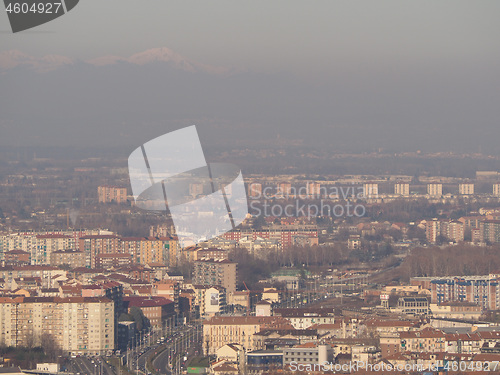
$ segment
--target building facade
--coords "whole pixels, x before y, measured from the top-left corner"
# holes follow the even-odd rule
[[[101,297],[92,298],[82,297],[69,297],[65,298],[55,297],[0,297],[0,341],[7,345],[16,347],[20,346],[41,345],[45,338],[53,341],[64,353],[75,354],[102,355],[114,349],[114,303],[110,299]]]
[[[123,187],[113,186],[98,186],[98,199],[99,203],[112,203],[112,202],[120,204],[127,202],[127,189]]]
[[[237,277],[237,263],[226,260],[199,260],[194,263],[194,271],[193,284],[196,284],[210,286],[221,286],[225,288],[227,293],[231,295],[236,291]]]
[[[396,183],[394,186],[394,194],[396,195],[405,196],[409,196],[410,194],[410,185],[407,183]]]
[[[462,195],[474,195],[474,184],[470,183],[461,183],[463,184],[459,184],[459,194]]]
[[[441,197],[443,194],[443,185],[441,184],[436,183],[432,183],[427,185],[427,194],[432,197]]]

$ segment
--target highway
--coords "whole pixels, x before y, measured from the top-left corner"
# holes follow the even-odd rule
[[[198,344],[196,338],[201,342],[202,332],[202,325],[192,325],[177,327],[167,338],[162,341],[158,336],[152,337],[147,337],[143,340],[142,344],[133,350],[130,350],[126,355],[128,359],[128,367],[132,372],[140,374],[149,374],[151,373],[147,366],[148,359],[155,357],[153,363],[156,374],[172,374],[169,370],[172,357],[175,364],[181,363],[175,361],[180,357],[181,361],[188,350]]]
[[[93,357],[93,358],[81,356],[82,357],[75,358],[71,360],[68,366],[68,371],[75,374],[86,375],[116,375],[111,366],[108,365],[106,361],[103,357]]]
[[[168,375],[173,374],[180,374],[186,363],[189,359],[198,354],[201,349],[202,337],[202,324],[192,326],[188,326],[183,330],[178,332],[167,340],[166,345],[162,347],[162,351],[156,355],[152,362],[154,370],[156,374],[164,374]]]

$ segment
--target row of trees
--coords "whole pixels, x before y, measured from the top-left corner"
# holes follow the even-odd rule
[[[269,250],[257,250],[252,254],[245,248],[237,248],[230,252],[230,259],[238,263],[238,277],[241,284],[244,280],[248,287],[255,284],[260,280],[269,278],[272,272],[284,267],[305,268],[320,268],[335,267],[356,264],[360,262],[365,262],[378,261],[391,255],[393,251],[389,244],[384,243],[380,244],[372,244],[361,250],[348,250],[345,245],[319,246],[295,246],[282,250],[277,249]]]
[[[500,245],[484,247],[475,246],[464,244],[460,244],[455,246],[444,247],[416,248],[412,250],[410,255],[406,257],[401,267],[402,269],[401,276],[406,275],[406,278],[418,276],[450,276],[483,275],[500,270]]]
[[[46,332],[39,334],[30,331],[26,334],[24,346],[20,347],[15,347],[7,346],[2,340],[0,343],[0,355],[5,358],[9,358],[11,363],[26,368],[34,368],[37,363],[46,362],[57,362],[62,353],[62,349],[58,345],[56,341],[52,335]]]

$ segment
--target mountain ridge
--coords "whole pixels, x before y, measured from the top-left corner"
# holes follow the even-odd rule
[[[18,50],[9,50],[0,52],[0,71],[7,71],[19,67],[26,67],[37,72],[42,73],[56,70],[64,66],[73,65],[79,62],[99,67],[125,63],[142,66],[154,63],[165,63],[177,69],[192,73],[199,72],[203,72],[216,75],[223,75],[232,73],[231,69],[224,67],[205,64],[189,59],[174,51],[166,47],[159,47],[146,50],[127,57],[112,55],[107,55],[87,60],[77,60],[66,56],[51,54],[40,57],[35,57]]]

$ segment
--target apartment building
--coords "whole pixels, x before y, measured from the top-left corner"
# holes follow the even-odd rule
[[[55,342],[65,353],[72,354],[104,355],[109,350],[114,349],[114,302],[104,297],[91,298],[83,297],[69,297],[65,298],[55,297],[0,297],[0,341],[9,346],[15,346],[40,345],[44,335]]]
[[[482,242],[496,243],[500,243],[500,220],[486,220],[479,223],[479,227],[480,235]]]
[[[313,199],[317,199],[321,197],[321,184],[316,182],[307,182],[306,187],[306,193],[307,197]]]
[[[232,298],[229,302],[229,304],[238,305],[245,309],[248,312],[251,307],[250,303],[251,301],[251,297],[255,296],[250,294],[252,293],[251,292],[247,290],[248,291],[237,291],[233,293]]]
[[[500,183],[497,183],[493,184],[493,191],[492,191],[494,196],[499,197],[500,197]]]
[[[141,259],[141,241],[145,238],[141,237],[123,237],[121,240],[121,248],[123,253],[130,254],[132,263],[140,263]]]
[[[180,312],[179,311],[179,303],[180,291],[181,283],[176,280],[161,280],[153,284],[153,289],[152,294],[158,296],[167,298],[169,300],[174,302],[174,308],[176,313]]]
[[[55,266],[67,265],[72,268],[86,267],[86,255],[83,251],[69,250],[59,250],[51,253],[50,256],[50,265]]]
[[[68,235],[60,234],[40,234],[36,236],[36,240],[35,245],[32,249],[31,260],[32,264],[49,264],[50,260],[50,256],[52,252],[62,250],[75,248],[75,241],[74,237]]]
[[[363,194],[366,199],[369,199],[378,198],[379,193],[378,184],[374,183],[366,183],[364,184],[363,185]]]
[[[114,281],[105,281],[92,285],[88,285],[81,287],[81,297],[104,297],[112,301],[114,305],[114,321],[117,322],[120,315],[124,312],[123,297],[123,286],[121,283]],[[115,329],[115,339],[117,332]]]
[[[432,184],[427,184],[427,194],[432,197],[441,197],[443,194],[443,186],[442,184],[434,183],[430,183]]]
[[[166,259],[166,264],[167,264],[171,267],[176,267],[178,264],[180,257],[180,251],[178,238],[174,236],[162,236],[164,237],[159,237],[163,242],[164,243],[164,247],[167,249],[168,259]]]
[[[30,261],[31,255],[29,252],[22,250],[16,249],[18,250],[12,250],[5,253],[4,254],[4,259],[6,263],[7,264],[30,264]]]
[[[445,340],[445,334],[441,331],[429,327],[418,331],[408,331],[399,333],[400,339],[401,351],[418,352],[444,352],[446,347]]]
[[[148,320],[154,329],[160,329],[165,333],[167,328],[173,326],[175,317],[174,302],[163,297],[155,296],[125,296],[123,300],[129,314],[133,307],[140,309]]]
[[[420,357],[430,354],[445,353],[465,355],[477,355],[495,353],[498,355],[498,349],[500,342],[500,332],[488,330],[482,331],[477,331],[448,332],[428,327],[418,330],[397,333],[390,336],[385,335],[380,338],[383,357],[389,358],[397,352],[406,353],[412,352]],[[472,360],[479,360],[478,356]],[[473,357],[468,357],[469,360]],[[467,357],[463,359],[467,360]]]
[[[198,258],[195,260],[208,259],[223,259],[227,260],[229,257],[229,250],[225,249],[215,248],[211,247],[211,248],[202,249],[198,249],[196,257]]]
[[[122,248],[124,253],[129,253],[132,257],[132,262],[144,264],[161,263],[174,268],[177,264],[180,253],[178,251],[178,241],[177,237],[169,236],[160,236],[158,237],[142,237],[122,238]]]
[[[123,253],[130,254],[131,262],[144,264],[155,263],[161,263],[175,267],[180,256],[178,249],[178,239],[172,236],[150,237],[121,237],[110,232],[90,231],[74,231],[70,232],[38,233],[29,232],[4,235],[0,236],[0,260],[5,260],[5,254],[12,250],[29,252],[31,264],[48,264],[52,261],[51,254],[55,252],[72,250],[85,252],[86,258],[85,266],[96,267],[96,255],[101,254],[110,254]],[[57,257],[61,257],[65,254],[61,254]]]
[[[194,297],[194,305],[197,309],[200,317],[205,318],[209,317],[225,312],[227,304],[226,292],[225,288],[219,286],[215,286],[193,285]]]
[[[245,237],[254,242],[260,238],[275,241],[284,249],[294,246],[307,239],[308,245],[313,246],[318,244],[318,229],[316,225],[288,224],[290,225],[277,225],[258,230],[247,229],[243,230],[238,229],[224,233],[221,237],[226,240],[238,242],[245,238]]]
[[[394,194],[396,195],[405,196],[409,196],[410,194],[410,185],[407,183],[396,183],[394,186]]]
[[[142,240],[140,244],[140,264],[161,263],[170,265],[170,247],[172,244],[172,238],[168,237],[150,237]]]
[[[12,250],[22,250],[30,253],[30,260],[32,264],[47,264],[50,258],[50,254],[55,251],[64,250],[78,250],[78,239],[82,236],[90,234],[95,234],[99,231],[90,230],[85,231],[65,231],[43,232],[23,232],[0,235],[0,257],[2,260],[5,253]]]
[[[208,259],[223,260],[227,260],[229,256],[229,250],[225,249],[210,247],[204,248],[193,246],[187,247],[180,250],[180,257],[183,261],[188,262],[193,262],[199,260]]]
[[[103,269],[109,269],[122,267],[127,266],[131,264],[131,258],[130,254],[120,253],[110,253],[106,254],[98,254],[96,257],[96,268]]]
[[[483,312],[483,310],[481,306],[477,304],[469,302],[455,302],[446,302],[439,304],[430,304],[431,313],[433,317],[442,318],[452,319],[475,320],[479,320],[479,319]]]
[[[57,286],[57,276],[66,276],[67,272],[56,267],[39,265],[25,265],[15,266],[7,265],[9,266],[0,267],[0,278],[5,280],[7,284],[11,283],[15,278],[30,278],[37,277],[41,279],[43,288],[51,288]]]
[[[249,197],[254,198],[258,198],[262,197],[262,184],[260,183],[252,183],[248,185],[248,193]]]
[[[426,238],[429,243],[436,243],[437,239],[441,232],[441,223],[439,220],[435,219],[433,220],[425,222],[425,226]]]
[[[433,278],[430,283],[431,298],[431,302],[439,304],[450,301],[469,302],[474,303],[485,309],[496,310],[500,308],[500,289],[498,279],[488,276],[454,276],[456,277],[438,278]]]
[[[462,183],[460,184],[459,185],[459,194],[462,195],[474,195],[474,184],[470,183]]]
[[[120,204],[127,202],[127,189],[123,187],[113,186],[98,186],[98,199],[99,203],[112,203],[112,202]]]
[[[480,225],[480,223],[486,219],[484,216],[464,216],[458,219],[458,221],[463,223],[465,228],[468,229],[479,229]]]
[[[459,221],[441,221],[441,226],[440,231],[442,236],[451,241],[456,242],[460,242],[464,241],[464,235],[465,227],[463,223]]]
[[[225,288],[218,286],[213,286],[204,290],[204,300],[200,308],[200,316],[205,317],[209,317],[217,315],[226,312],[227,301],[226,298],[226,292]]]
[[[96,268],[97,264],[97,255],[104,254],[110,254],[120,252],[121,246],[120,237],[116,235],[111,235],[107,234],[105,235],[89,235],[80,237],[79,242],[79,250],[84,252],[86,255],[86,264],[92,268]]]
[[[440,220],[434,219],[425,223],[426,238],[429,243],[436,243],[439,236],[442,236],[444,239],[455,242],[459,242],[464,241],[465,225],[463,221]]]
[[[208,259],[206,260],[199,260],[194,263],[194,271],[193,284],[196,284],[210,286],[221,286],[225,288],[229,296],[236,291],[237,275],[237,263],[226,260],[220,260]]]

